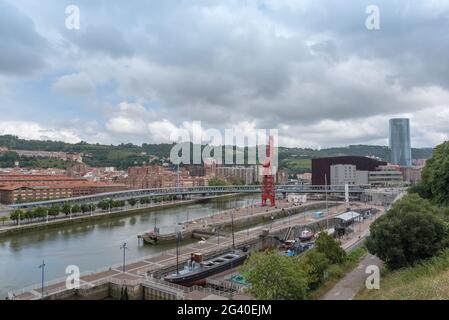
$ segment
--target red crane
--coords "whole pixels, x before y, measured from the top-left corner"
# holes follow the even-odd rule
[[[267,160],[262,164],[263,168],[263,174],[262,197],[262,206],[267,206],[267,200],[269,200],[271,207],[275,206],[275,188],[273,170],[273,163],[272,159],[274,152],[273,148],[274,140],[273,136],[269,136],[269,142],[266,148],[266,154]]]

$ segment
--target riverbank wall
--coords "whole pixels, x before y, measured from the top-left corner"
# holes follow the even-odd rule
[[[50,220],[47,222],[34,223],[32,224],[0,229],[0,238],[3,237],[20,234],[37,231],[54,229],[63,226],[73,226],[89,222],[101,221],[109,218],[118,217],[125,217],[135,215],[141,213],[154,211],[162,209],[176,208],[191,204],[202,203],[218,199],[231,199],[239,196],[235,194],[228,195],[223,195],[211,197],[188,200],[185,200],[181,202],[177,202],[161,204],[156,206],[136,208],[131,208],[128,210],[123,210],[99,213],[93,215],[77,216],[72,217],[72,219],[68,218],[56,220]]]

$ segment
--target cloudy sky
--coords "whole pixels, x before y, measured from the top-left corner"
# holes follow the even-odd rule
[[[0,0],[0,134],[15,134],[24,138],[115,143],[168,142],[171,133],[180,128],[190,129],[192,121],[201,121],[204,128],[234,128],[249,135],[257,128],[278,128],[280,135],[280,143],[285,146],[312,147],[342,146],[350,144],[387,144],[389,117],[411,117],[413,147],[433,146],[449,138],[449,1],[429,0],[406,1],[396,0],[375,1],[351,0],[174,0],[154,1],[86,0]],[[380,10],[380,30],[368,30],[365,26],[367,5],[376,4]],[[72,4],[80,8],[80,30],[69,30],[66,26],[66,7]]]

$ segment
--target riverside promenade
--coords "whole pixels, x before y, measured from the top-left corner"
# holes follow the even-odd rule
[[[134,261],[127,261],[124,271],[122,265],[118,265],[95,271],[81,273],[79,290],[89,291],[105,284],[112,283],[118,285],[138,285],[147,280],[160,271],[175,267],[177,259],[176,250],[171,249],[155,256],[144,257]],[[257,242],[264,230],[269,229],[271,234],[275,234],[282,233],[291,226],[305,226],[330,219],[345,211],[347,205],[340,205],[330,209],[329,214],[317,220],[313,214],[304,215],[297,215],[273,221],[267,225],[260,226],[245,230],[239,231],[235,233],[235,246],[240,246]],[[180,263],[187,261],[192,253],[201,253],[206,257],[212,256],[226,251],[232,248],[233,241],[232,236],[223,234],[219,237],[213,237],[207,240],[183,246],[180,249],[179,259]],[[45,299],[54,299],[68,296],[74,294],[74,290],[68,290],[66,286],[66,279],[58,279],[45,284],[43,290]],[[36,300],[42,298],[42,289],[40,284],[11,293],[9,298],[20,300]],[[354,210],[359,210],[375,208],[383,212],[384,208],[359,203],[355,203],[350,206]],[[344,239],[343,246],[351,246],[360,241],[356,229],[352,238]],[[363,229],[368,228],[378,215],[371,220],[367,220]],[[363,236],[363,231],[359,236]]]
[[[10,221],[6,223],[0,223],[0,236],[4,235],[8,235],[30,231],[34,231],[51,228],[56,228],[62,225],[66,225],[82,223],[90,221],[99,220],[111,217],[124,216],[136,214],[148,211],[178,207],[216,199],[223,199],[238,196],[235,194],[230,195],[224,195],[186,200],[176,200],[158,203],[144,204],[136,204],[134,207],[129,205],[122,208],[112,208],[109,210],[104,210],[98,209],[92,212],[80,213],[69,215],[65,215],[61,214],[56,217],[52,217],[48,216],[42,219],[35,221],[22,221],[18,224],[14,222]]]

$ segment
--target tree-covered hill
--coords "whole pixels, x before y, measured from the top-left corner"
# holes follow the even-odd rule
[[[127,144],[113,145],[90,144],[85,142],[73,144],[58,141],[26,140],[10,135],[0,136],[0,147],[6,147],[13,150],[54,151],[85,153],[84,162],[89,165],[94,167],[105,166],[112,166],[122,169],[126,169],[130,166],[148,163],[150,155],[155,156],[161,159],[165,158],[169,158],[173,144],[144,144],[140,146],[131,143]],[[374,156],[386,161],[390,160],[388,147],[381,146],[355,145],[346,147],[324,149],[320,150],[297,148],[287,148],[283,147],[279,148],[279,160],[280,168],[286,169],[291,173],[301,173],[310,171],[310,159],[320,157],[353,155],[358,156]],[[412,154],[414,159],[429,159],[432,155],[432,148],[423,148],[421,149],[413,149]],[[2,163],[2,159],[0,156],[0,166],[6,166],[6,163]],[[240,148],[239,152],[243,152]]]

